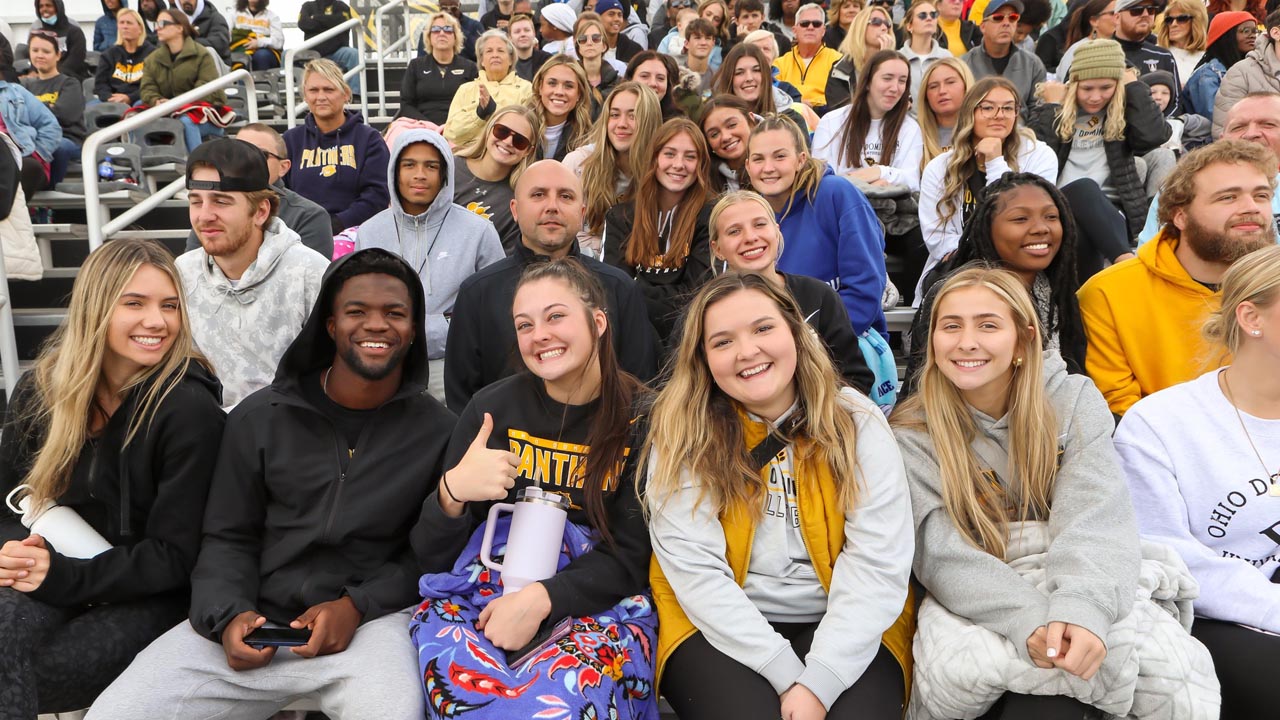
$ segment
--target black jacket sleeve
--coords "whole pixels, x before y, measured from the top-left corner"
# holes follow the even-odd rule
[[[29,416],[38,399],[33,372],[28,372],[18,382],[9,400],[5,413],[3,430],[0,434],[0,492],[6,497],[16,487],[24,482],[41,444],[43,435]],[[29,531],[22,525],[18,516],[12,513],[7,504],[0,507],[0,543],[8,540],[25,538]]]
[[[624,204],[614,206],[607,211],[605,217],[605,233],[603,237],[603,258],[606,263],[621,270],[631,277],[635,278],[635,268],[626,262],[625,257],[629,237],[633,228],[634,208],[633,203],[629,202]]]
[[[1161,146],[1169,140],[1172,131],[1162,112],[1151,97],[1148,86],[1140,82],[1131,82],[1124,86],[1125,98],[1125,115],[1126,129],[1125,138],[1131,153],[1136,156],[1145,154]]]
[[[424,500],[419,520],[411,531],[410,540],[421,573],[437,573],[449,571],[457,560],[481,519],[474,514],[475,508],[470,506],[457,518],[448,516],[441,508],[439,494],[446,491],[440,486]],[[482,423],[482,419],[474,403],[468,402],[465,409],[460,414],[442,464],[442,474],[458,464],[475,438]]]
[[[178,385],[165,401],[165,412],[149,426],[158,436],[153,444],[136,437],[133,442],[152,449],[151,456],[140,461],[150,464],[150,474],[155,483],[155,500],[147,514],[143,539],[133,544],[117,546],[91,559],[76,559],[54,554],[46,580],[31,597],[58,606],[121,602],[186,588],[200,545],[200,526],[226,416],[205,389]],[[125,449],[126,467],[136,464]]]
[[[633,280],[618,284],[613,291],[616,316],[610,319],[615,322],[614,335],[617,345],[619,364],[627,371],[646,383],[657,374],[659,360],[655,333],[648,316],[644,295]]]
[[[79,26],[73,24],[68,29],[66,35],[66,53],[58,63],[59,71],[81,81],[89,76],[86,62],[87,46],[86,39]]]
[[[1050,147],[1061,158],[1063,142],[1057,134],[1056,126],[1059,113],[1063,107],[1059,104],[1049,103],[1039,103],[1034,106],[1027,108],[1027,124],[1033,131],[1038,139]]]
[[[412,59],[403,74],[400,98],[400,107],[397,117],[403,117],[421,120],[427,120],[425,114],[417,107],[418,99],[417,94],[418,78],[423,70],[429,69],[427,57]]]
[[[931,308],[941,283],[936,282],[926,286],[923,299],[914,316],[910,331],[910,351],[907,361],[906,372],[899,395],[899,402],[915,392],[918,374],[926,361],[929,338],[929,327],[931,320]]]
[[[484,385],[484,366],[481,357],[485,319],[484,299],[481,285],[464,282],[458,293],[449,325],[446,342],[445,385],[446,404],[452,411],[463,415],[472,397]],[[465,423],[461,420],[459,428]]]
[[[259,595],[260,559],[267,501],[265,477],[253,423],[242,416],[227,426],[216,463],[205,516],[203,542],[192,578],[191,623],[196,632],[220,643],[222,629],[241,612],[256,610]]]
[[[110,83],[115,69],[115,64],[112,60],[114,54],[110,48],[101,57],[95,73],[94,94],[97,99],[105,103],[113,92]]]
[[[299,14],[298,27],[307,35],[315,35],[337,26],[351,19],[350,11],[346,4],[341,2],[332,2],[333,12],[325,14],[319,2],[308,2],[303,4]]]
[[[818,333],[830,350],[837,369],[848,384],[865,394],[869,394],[875,383],[875,375],[867,364],[852,328],[851,322],[842,300],[835,291],[824,285],[821,303],[816,320]]]
[[[548,620],[556,622],[566,617],[580,617],[601,612],[618,603],[622,598],[641,592],[648,584],[649,562],[652,550],[646,524],[636,491],[635,469],[639,459],[636,454],[641,444],[640,421],[633,425],[632,453],[627,462],[615,491],[606,498],[608,527],[613,540],[612,544],[602,540],[590,551],[580,556],[551,578],[543,582],[551,601],[552,608]]]

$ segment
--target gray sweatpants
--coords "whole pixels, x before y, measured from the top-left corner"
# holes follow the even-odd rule
[[[415,650],[407,633],[411,610],[405,610],[361,625],[348,648],[341,653],[305,659],[282,647],[266,667],[240,672],[229,669],[221,646],[197,634],[187,621],[169,630],[138,655],[126,671],[98,697],[85,720],[264,720],[296,700],[309,697],[318,701],[321,711],[335,720],[416,720],[424,716],[424,704]]]

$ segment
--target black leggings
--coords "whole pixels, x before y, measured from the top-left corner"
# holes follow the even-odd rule
[[[978,720],[1092,720],[1103,717],[1099,710],[1075,699],[1061,696],[1024,695],[1006,692],[987,713],[981,716]]]
[[[41,713],[69,712],[86,708],[129,664],[138,652],[185,617],[188,604],[185,597],[170,595],[132,602],[79,608],[56,608],[10,588],[0,588],[0,638],[4,638],[0,659],[0,720],[31,720]]]
[[[1274,670],[1280,666],[1280,637],[1252,630],[1233,623],[1196,617],[1191,632],[1210,652],[1221,687],[1223,720],[1276,717],[1275,686]]]
[[[715,649],[699,631],[685,641],[673,652],[665,667],[660,689],[680,720],[720,720],[724,718],[739,720],[778,720],[781,708],[780,696],[765,678],[739,662]],[[905,690],[902,668],[882,644],[878,653],[863,675],[835,701],[827,715],[830,720],[898,720],[902,715]],[[793,624],[771,623],[776,630],[790,641],[797,655],[803,659],[807,654],[818,624]]]
[[[919,281],[929,257],[929,250],[925,243],[921,229],[918,225],[902,235],[885,235],[886,251],[900,258],[902,267],[900,271],[890,273],[891,278],[901,294],[901,301],[903,305],[909,306],[913,303],[915,287]]]
[[[21,184],[27,203],[31,203],[32,196],[36,193],[47,188],[49,184],[49,175],[42,163],[30,156],[25,156],[22,161],[20,179]]]
[[[1125,217],[1105,195],[1096,182],[1090,179],[1080,179],[1060,188],[1071,209],[1077,228],[1077,262],[1078,280],[1081,284],[1102,268],[1104,260],[1111,261],[1120,255],[1133,251]]]

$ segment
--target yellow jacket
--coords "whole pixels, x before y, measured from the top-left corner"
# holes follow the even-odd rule
[[[1214,351],[1201,338],[1200,329],[1210,313],[1220,304],[1220,292],[1214,292],[1190,277],[1175,255],[1179,239],[1168,237],[1163,230],[1138,250],[1137,257],[1112,266],[1091,277],[1079,290],[1078,297],[1087,338],[1086,369],[1115,414],[1122,414],[1141,398],[1178,383],[1194,379],[1210,369],[1221,366],[1228,358]]]
[[[451,103],[443,134],[455,147],[462,147],[468,145],[480,136],[488,117],[482,118],[476,113],[479,103],[479,85],[484,84],[498,109],[508,105],[524,105],[532,96],[532,86],[530,82],[518,77],[513,69],[498,83],[488,79],[484,70],[480,70],[478,79],[464,84],[459,88]]]
[[[797,492],[801,529],[814,569],[823,588],[829,592],[836,561],[845,545],[844,527],[845,517],[838,489],[829,473],[812,474],[816,483],[798,485]],[[659,627],[655,685],[659,683],[666,663],[677,647],[697,631],[682,609],[656,558],[651,558],[650,579],[654,601],[659,614]],[[726,541],[726,559],[739,586],[743,586],[747,576],[756,525],[761,513],[741,510],[725,512],[720,518]],[[882,636],[881,644],[889,650],[903,670],[906,694],[909,698],[912,677],[911,648],[916,625],[914,589],[910,584],[902,612],[895,622]],[[754,446],[763,436],[752,438],[750,427],[744,428],[748,445]],[[816,487],[817,492],[802,492],[809,487]]]
[[[773,66],[779,71],[777,79],[790,83],[800,90],[804,102],[812,107],[822,107],[827,104],[825,92],[827,82],[833,67],[844,57],[839,51],[823,46],[806,67],[800,57],[796,48],[776,59]]]

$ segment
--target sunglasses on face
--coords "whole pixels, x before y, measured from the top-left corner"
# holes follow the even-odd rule
[[[920,11],[916,13],[916,18],[922,21],[930,19],[936,19],[939,15],[938,11]]]
[[[578,44],[595,43],[602,42],[603,36],[599,33],[593,33],[591,34],[584,34],[577,37]]]
[[[531,145],[531,140],[523,135],[502,124],[495,124],[492,129],[491,134],[498,141],[505,141],[509,140],[512,146],[518,151],[522,152],[529,149]]]
[[[800,21],[795,24],[799,27],[813,29],[824,27],[824,21],[820,20],[806,20],[804,21]]]
[[[1179,15],[1175,16],[1166,16],[1166,21],[1170,23],[1179,24],[1190,23],[1195,17],[1191,15]]]
[[[994,24],[1003,24],[1007,23],[1012,24],[1016,24],[1020,18],[1019,13],[1007,13],[1009,14],[994,15],[987,19]]]
[[[160,20],[156,22],[156,28],[159,29],[178,25],[178,23],[174,21],[168,20]]]
[[[875,27],[891,27],[891,23],[883,18],[877,17],[873,17],[868,20],[870,26]]]
[[[430,34],[439,34],[443,33],[450,34],[454,34],[454,27],[450,25],[434,25],[430,27]]]
[[[1153,17],[1159,13],[1159,8],[1152,6],[1138,6],[1129,8],[1124,11],[1130,16],[1136,18],[1145,15],[1151,15]]]

